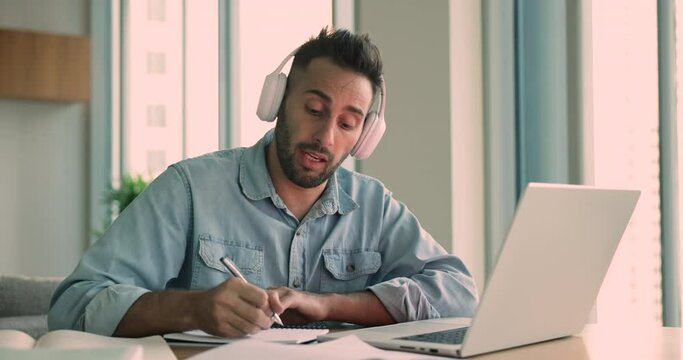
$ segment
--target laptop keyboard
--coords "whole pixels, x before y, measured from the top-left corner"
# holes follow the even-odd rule
[[[428,342],[432,343],[455,344],[461,344],[468,329],[468,327],[461,327],[463,328],[452,329],[441,331],[401,337],[397,339],[406,340]]]

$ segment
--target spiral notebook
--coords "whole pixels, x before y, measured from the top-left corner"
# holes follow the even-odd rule
[[[255,339],[263,341],[290,344],[303,344],[315,341],[317,336],[326,334],[330,330],[323,328],[272,328],[267,330],[263,330],[255,334],[240,338],[226,338],[214,336],[200,330],[194,330],[181,333],[170,333],[163,336],[168,342],[176,344],[182,343],[187,345],[210,346],[216,346],[246,339]]]

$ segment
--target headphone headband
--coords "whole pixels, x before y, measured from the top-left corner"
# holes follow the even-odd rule
[[[285,57],[285,58],[277,68],[272,72],[275,73],[280,73],[288,61],[295,56],[299,49],[299,47],[295,48],[290,54]]]

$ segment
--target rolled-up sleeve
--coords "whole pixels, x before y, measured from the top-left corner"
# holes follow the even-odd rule
[[[457,256],[449,254],[421,227],[416,217],[409,211],[405,205],[397,201],[387,193],[384,204],[384,215],[380,243],[380,250],[383,256],[381,269],[374,277],[373,285],[368,287],[380,300],[397,322],[401,322],[443,317],[472,317],[476,308],[478,299],[476,287],[473,278],[464,263]]]
[[[60,284],[52,298],[48,318],[48,329],[74,329],[108,336],[113,334],[120,321],[130,307],[140,296],[149,291],[164,289],[169,281],[177,276],[184,260],[191,220],[191,196],[186,179],[178,169],[170,167],[150,184],[121,214],[102,237],[87,250],[73,273]]]

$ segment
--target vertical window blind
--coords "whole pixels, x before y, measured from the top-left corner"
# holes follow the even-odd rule
[[[678,162],[677,167],[679,184],[678,191],[678,230],[683,229],[683,211],[681,211],[683,203],[683,189],[679,183],[683,178],[683,157],[680,152],[683,151],[683,124],[677,120],[682,119],[683,113],[683,84],[683,0],[676,0],[674,4],[675,10],[674,30],[675,42],[675,63],[676,73],[675,78],[676,96],[676,111],[675,109],[677,128],[677,148],[679,153],[677,154]],[[683,267],[679,258],[679,269],[680,273],[678,279],[683,279]],[[683,237],[679,236],[679,254],[681,254],[680,249],[683,249]],[[679,283],[680,294],[679,299],[683,299],[683,287]]]

